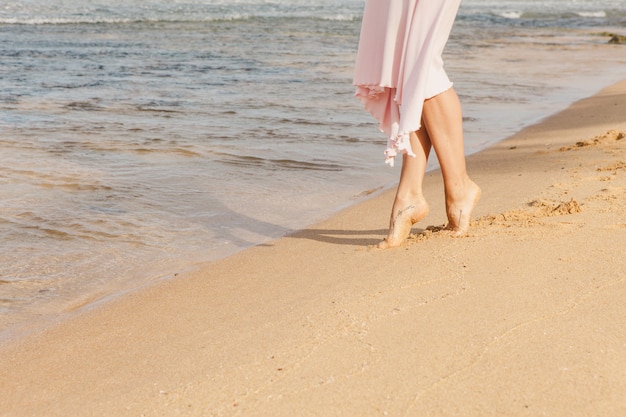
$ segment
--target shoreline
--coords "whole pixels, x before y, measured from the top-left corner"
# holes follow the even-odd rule
[[[468,415],[535,415],[545,412],[572,415],[622,415],[626,403],[619,395],[625,387],[623,316],[625,248],[626,139],[612,138],[608,131],[626,132],[626,79],[468,157],[468,173],[484,189],[468,238],[452,239],[427,227],[445,223],[441,180],[438,170],[427,173],[424,190],[433,213],[412,229],[414,233],[403,248],[381,251],[367,248],[382,239],[394,189],[386,189],[310,227],[244,251],[89,309],[40,333],[0,345],[0,379],[5,390],[0,403],[0,416],[27,415],[295,415],[399,415]]]

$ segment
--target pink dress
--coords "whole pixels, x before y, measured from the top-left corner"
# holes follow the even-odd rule
[[[443,67],[442,53],[453,25],[461,0],[366,0],[355,69],[354,84],[357,88],[356,95],[379,123],[379,127],[388,137],[385,162],[393,167],[395,156],[400,152],[414,156],[409,139],[409,133],[420,129],[424,101],[453,87]]]

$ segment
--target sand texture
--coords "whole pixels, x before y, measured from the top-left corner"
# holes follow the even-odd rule
[[[410,239],[400,248],[385,250],[370,248],[384,237],[394,190],[384,192],[310,228],[101,305],[49,329],[3,346],[0,350],[0,416],[359,416],[581,416],[626,417],[626,80],[572,106],[468,159],[469,173],[484,190],[468,237],[454,239],[439,227],[446,221],[440,173],[428,173],[424,190],[432,213],[413,229]]]

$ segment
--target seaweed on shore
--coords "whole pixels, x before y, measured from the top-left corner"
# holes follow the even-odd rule
[[[610,44],[626,44],[626,36],[608,32],[602,32],[597,34],[599,35],[598,36],[608,37],[610,38],[608,42]]]

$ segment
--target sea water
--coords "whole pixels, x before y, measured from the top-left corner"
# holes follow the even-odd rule
[[[5,339],[103,300],[174,275],[199,263],[216,260],[316,222],[380,189],[392,186],[400,172],[383,164],[386,139],[353,95],[352,73],[364,1],[349,0],[123,0],[3,0],[0,7],[0,337]],[[609,45],[605,31],[626,34],[626,4],[622,1],[558,1],[466,0],[462,5],[445,55],[446,65],[463,102],[467,153],[475,152],[601,88],[626,77],[626,45]]]

